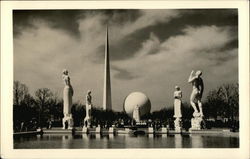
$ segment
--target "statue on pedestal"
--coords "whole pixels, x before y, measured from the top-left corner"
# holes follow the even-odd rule
[[[72,103],[73,89],[70,82],[70,78],[68,74],[68,70],[64,69],[63,72],[63,76],[62,74],[63,81],[65,85],[63,93],[63,101],[64,101],[63,105],[63,109],[64,117],[62,121],[63,127],[63,129],[72,129],[73,125],[73,121],[71,111]]]
[[[89,90],[87,91],[86,100],[86,115],[84,119],[84,127],[89,127],[91,123],[91,115],[92,101],[91,91]]]
[[[182,95],[182,91],[181,91],[179,86],[175,86],[176,91],[174,93],[174,117],[176,118],[174,122],[175,124],[175,131],[176,131],[180,132],[181,130],[181,119],[182,115],[181,110],[181,106],[182,102],[181,101]]]
[[[201,122],[204,115],[203,116],[202,104],[201,100],[204,88],[204,84],[202,79],[201,77],[202,73],[199,69],[194,75],[194,71],[192,70],[189,77],[188,82],[191,83],[193,88],[192,91],[190,98],[190,103],[194,110],[193,116],[194,116],[191,121],[192,129],[201,129]],[[198,104],[199,110],[198,112],[197,106]]]
[[[140,113],[139,115],[140,111],[139,113],[139,107],[140,106],[136,105],[133,112],[133,118],[136,122],[140,122]]]

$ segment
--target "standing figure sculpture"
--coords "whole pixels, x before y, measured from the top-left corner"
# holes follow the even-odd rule
[[[180,118],[182,117],[181,110],[181,106],[182,100],[181,102],[182,95],[182,91],[181,91],[179,86],[175,86],[175,90],[176,89],[174,93],[174,113],[175,111],[174,116],[176,118]]]
[[[203,81],[201,77],[202,73],[200,70],[196,71],[195,75],[193,69],[189,77],[188,82],[192,84],[192,92],[190,98],[190,103],[194,110],[193,116],[195,117],[191,119],[192,129],[200,129],[201,127],[201,123],[203,115],[202,104],[201,100],[204,88],[204,86]],[[198,104],[199,110],[198,112],[197,106]]]
[[[62,74],[63,81],[65,85],[63,93],[63,97],[64,103],[63,109],[64,117],[62,123],[63,121],[62,125],[63,123],[63,129],[67,129],[67,128],[71,129],[73,127],[73,123],[71,111],[72,103],[73,89],[70,82],[70,78],[68,74],[68,70],[64,69],[63,72],[63,76]]]
[[[133,111],[133,118],[136,122],[140,122],[140,112],[139,107],[140,106],[136,105]]]
[[[89,127],[91,123],[90,119],[91,121],[91,115],[92,101],[91,91],[89,90],[87,91],[86,100],[86,115],[84,119],[84,125],[85,127]]]
[[[176,89],[174,93],[174,117],[176,118],[174,122],[175,124],[175,130],[176,132],[180,132],[181,130],[181,116],[182,118],[181,108],[182,100],[181,102],[182,95],[182,91],[181,91],[179,86],[175,86],[175,90]]]

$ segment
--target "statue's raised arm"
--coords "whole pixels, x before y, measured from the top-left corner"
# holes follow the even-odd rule
[[[194,76],[194,70],[192,70],[189,77],[188,81],[189,83],[193,82],[196,78],[196,76]]]

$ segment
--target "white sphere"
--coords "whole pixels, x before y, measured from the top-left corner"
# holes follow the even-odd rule
[[[144,93],[138,92],[133,92],[129,94],[125,99],[123,106],[124,111],[130,116],[132,117],[133,113],[134,110],[137,105],[138,105],[140,114],[140,117],[150,112],[151,107],[151,103],[149,99]]]

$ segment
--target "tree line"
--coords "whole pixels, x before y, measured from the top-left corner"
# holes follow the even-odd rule
[[[41,88],[35,91],[34,97],[30,94],[27,86],[19,81],[14,81],[13,90],[13,125],[14,131],[20,131],[24,127],[27,129],[34,129],[38,127],[45,127],[49,121],[53,121],[53,126],[62,126],[63,110],[63,99],[59,98],[57,94],[52,92],[49,88]],[[238,84],[232,83],[230,84],[224,84],[210,91],[203,102],[203,111],[208,124],[210,122],[216,122],[216,118],[227,119],[223,123],[221,120],[218,126],[225,126],[229,127],[232,126],[232,122],[238,121],[239,115],[239,99]],[[129,124],[133,121],[125,112],[105,111],[98,107],[94,107],[92,110],[92,121],[94,125],[98,124],[103,125],[123,124]],[[173,106],[171,107],[164,106],[164,108],[160,110],[152,112],[143,116],[142,115],[142,120],[150,120],[161,125],[167,125],[173,128],[174,119],[173,117],[174,113]],[[82,126],[85,115],[85,105],[79,103],[73,103],[71,110],[75,126]],[[193,110],[189,103],[183,101],[182,106],[182,116],[183,123],[186,127],[190,127],[190,120],[192,117]],[[216,126],[214,123],[212,126]]]

